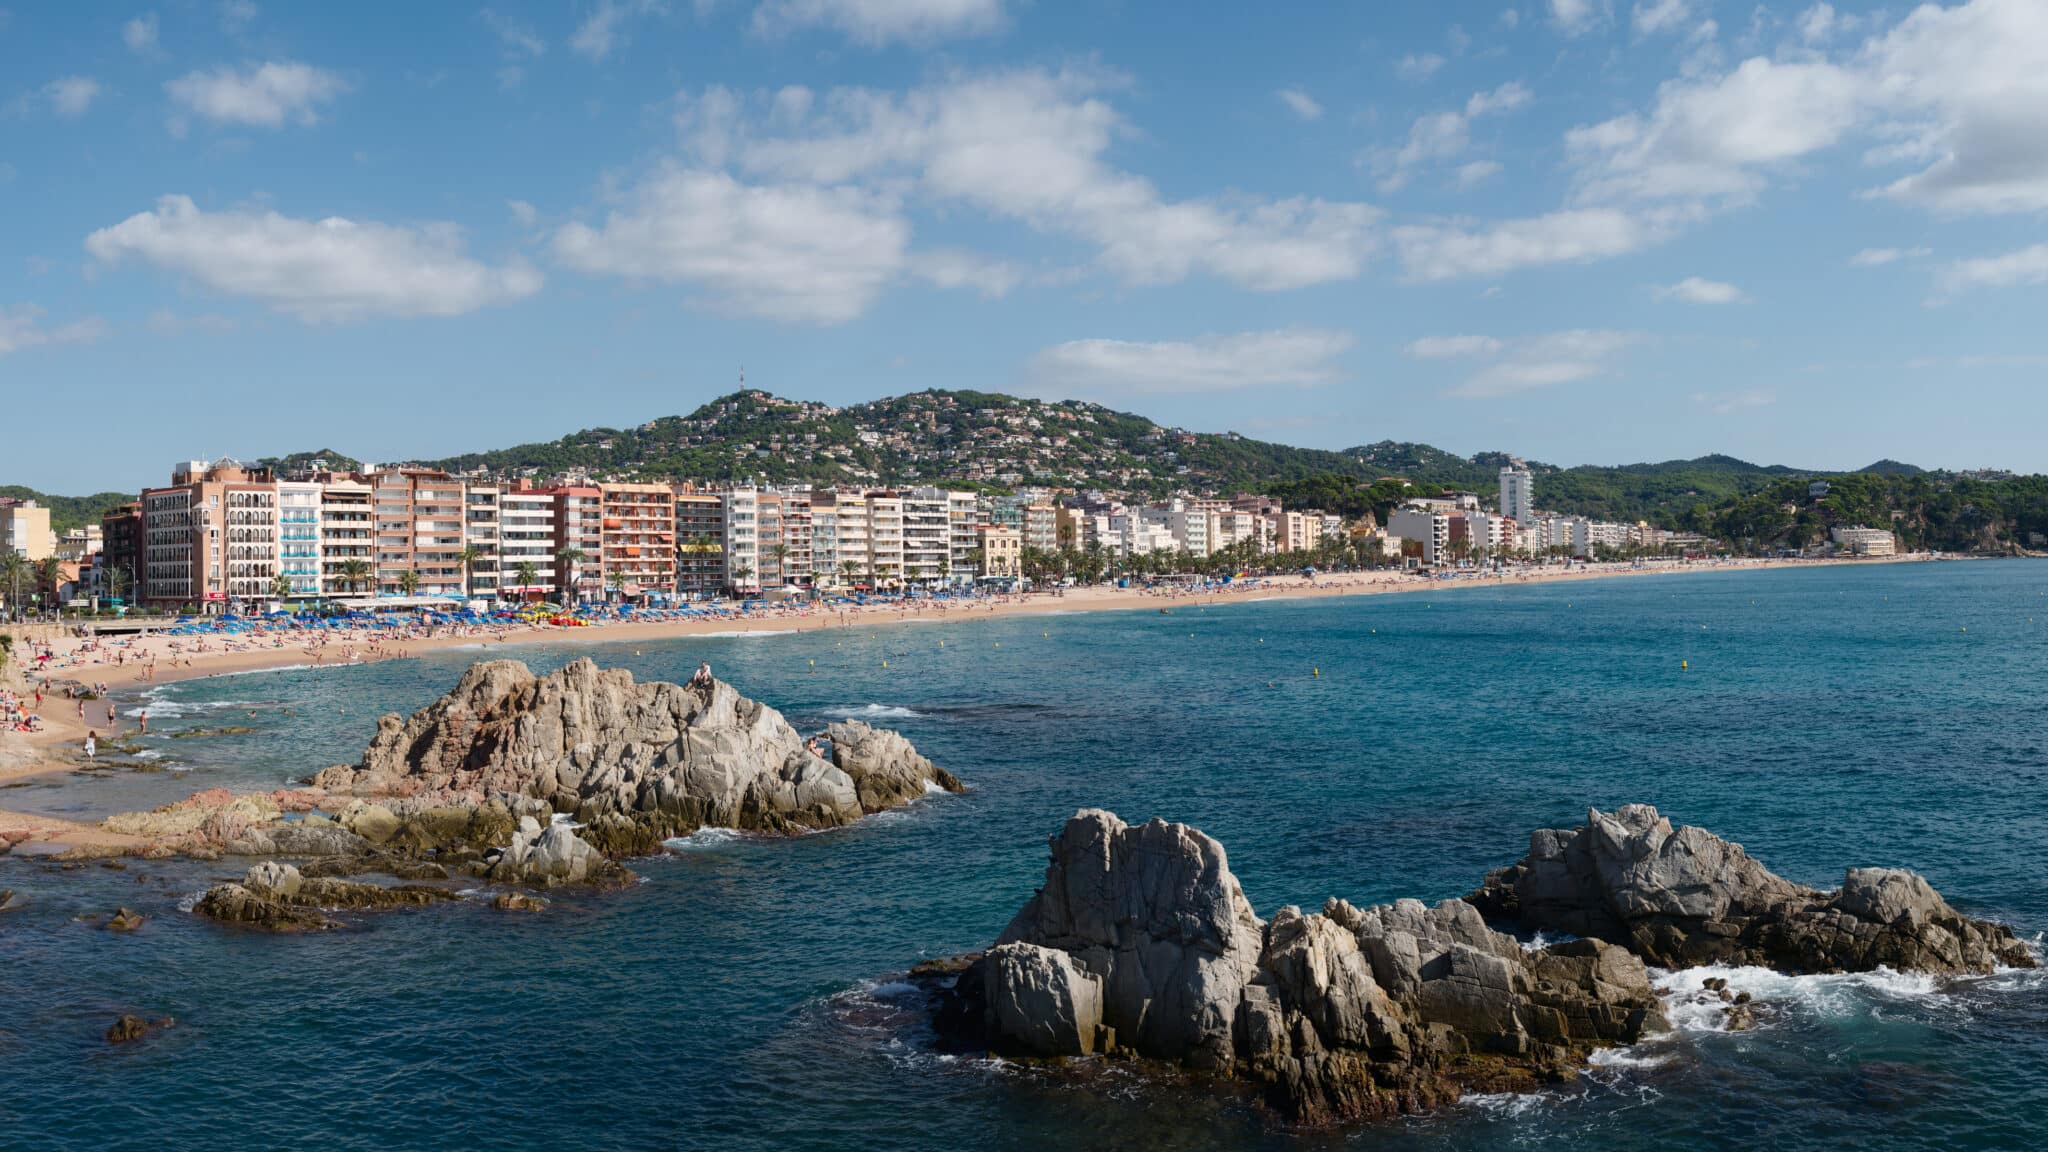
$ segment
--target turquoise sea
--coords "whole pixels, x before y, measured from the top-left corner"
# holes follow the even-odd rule
[[[1848,864],[1913,866],[1968,913],[2004,918],[2031,939],[2048,926],[2048,563],[2001,561],[1690,575],[1218,608],[1017,618],[575,648],[645,676],[682,678],[699,660],[805,727],[848,713],[899,728],[973,789],[830,833],[776,841],[700,833],[680,852],[634,865],[645,881],[619,893],[563,895],[541,916],[501,914],[475,903],[366,917],[350,932],[280,938],[222,929],[178,909],[233,862],[75,868],[0,858],[0,884],[28,895],[28,908],[0,916],[0,1147],[42,1149],[290,1148],[895,1149],[1177,1148],[2008,1149],[2048,1144],[2048,979],[2010,973],[1946,987],[1903,976],[1788,979],[1736,973],[1767,1005],[1757,1031],[1730,1035],[1682,1012],[1679,1029],[1538,1097],[1477,1099],[1439,1115],[1336,1132],[1289,1132],[1244,1105],[1110,1075],[1069,1080],[928,1053],[891,973],[990,941],[1040,880],[1047,838],[1079,806],[1188,821],[1220,839],[1256,908],[1457,896],[1525,851],[1530,829],[1579,823],[1587,807],[1643,801],[1729,837],[1790,879],[1832,887]],[[151,804],[206,785],[268,786],[359,754],[380,711],[412,711],[449,687],[474,652],[377,665],[224,677],[156,690],[151,726],[251,725],[253,734],[149,742],[170,772],[0,790],[0,806],[75,813]],[[176,1027],[141,1044],[110,1048],[99,1035],[122,1011],[174,1015]],[[150,917],[132,936],[73,920],[120,904]],[[571,658],[568,648],[505,649],[543,668]]]

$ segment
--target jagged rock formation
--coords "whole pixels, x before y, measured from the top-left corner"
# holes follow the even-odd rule
[[[1593,1046],[1633,1041],[1661,1018],[1642,963],[1624,950],[1593,940],[1531,955],[1509,936],[1489,930],[1473,907],[1454,900],[1430,908],[1412,900],[1361,910],[1334,899],[1318,914],[1283,907],[1268,924],[1259,920],[1228,867],[1222,846],[1197,830],[1156,820],[1134,829],[1106,811],[1078,812],[1053,839],[1045,883],[984,957],[961,969],[929,968],[927,978],[944,986],[933,1016],[945,1043],[1045,1056],[1103,1053],[1143,1057],[1239,1075],[1264,1085],[1269,1099],[1291,1118],[1315,1122],[1397,1114],[1447,1104],[1464,1088],[1524,1087],[1570,1074]]]
[[[1589,808],[1585,826],[1532,832],[1528,857],[1491,875],[1467,899],[1491,918],[1515,921],[1530,929],[1568,933],[1622,944],[1654,965],[1676,968],[1709,963],[1752,964],[1797,972],[1865,971],[1880,967],[1944,974],[1985,973],[1998,966],[2033,967],[2037,962],[2005,926],[1961,916],[1916,873],[1893,869],[1848,869],[1842,888],[1826,893],[1778,878],[1736,845],[1694,826],[1675,828],[1650,805],[1627,805],[1608,815]]]
[[[586,658],[540,678],[516,660],[474,664],[453,691],[408,719],[386,715],[361,763],[321,771],[311,783],[328,792],[370,797],[442,797],[442,802],[473,809],[496,797],[531,798],[584,824],[583,837],[610,856],[652,851],[661,841],[708,825],[774,832],[836,826],[924,794],[927,784],[959,792],[960,782],[915,752],[901,737],[853,722],[833,726],[831,762],[809,753],[802,738],[774,708],[744,698],[722,681],[705,690],[661,682],[637,683],[626,669],[602,670]]]
[[[322,910],[374,910],[421,905],[460,898],[448,888],[408,884],[389,887],[328,877],[307,877],[292,865],[268,860],[251,868],[241,882],[212,886],[195,905],[195,911],[213,919],[281,932],[325,929],[337,926]]]

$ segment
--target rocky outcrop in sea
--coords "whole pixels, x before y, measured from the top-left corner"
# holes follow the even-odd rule
[[[1158,820],[1133,828],[1106,811],[1078,812],[1053,839],[1045,883],[986,954],[942,978],[935,1018],[947,1046],[1044,1057],[1102,1054],[1161,1061],[1249,1080],[1287,1117],[1316,1124],[1437,1108],[1467,1090],[1519,1090],[1568,1076],[1595,1046],[1633,1041],[1662,1022],[1644,965],[1624,949],[1591,939],[1537,952],[1486,926],[1475,908],[1455,899],[1431,907],[1413,899],[1362,909],[1333,898],[1317,913],[1284,906],[1267,922],[1258,917],[1230,871],[1222,845],[1195,829]]]
[[[1287,906],[1261,921],[1230,870],[1222,845],[1197,830],[1158,820],[1134,828],[1107,811],[1082,810],[1053,838],[1044,884],[985,953],[920,965],[911,975],[931,993],[930,1010],[941,1048],[1041,1058],[1126,1057],[1256,1085],[1281,1116],[1312,1125],[1435,1109],[1468,1092],[1525,1091],[1575,1075],[1596,1048],[1632,1043],[1667,1026],[1645,964],[1758,963],[1789,971],[1834,971],[1883,965],[1949,975],[2036,963],[2004,927],[1959,916],[1917,874],[1887,869],[1852,869],[1841,891],[1821,893],[1780,880],[1732,845],[1695,828],[1673,830],[1650,807],[1629,806],[1573,832],[1535,832],[1529,860],[1494,873],[1475,896],[1429,906],[1412,899],[1362,909],[1333,898],[1318,913]],[[1536,948],[1488,925],[1489,915],[1578,937]]]
[[[1658,967],[1679,968],[1705,964],[1758,965],[1798,974],[1867,971],[1880,967],[1949,975],[1988,973],[1997,967],[2035,967],[2032,953],[2003,925],[1962,916],[1916,872],[1883,868],[1850,868],[1836,891],[1819,891],[1778,878],[1737,845],[1694,826],[1674,827],[1649,805],[1626,805],[1608,815],[1589,808],[1586,825],[1532,832],[1528,857],[1494,873],[1467,899],[1492,919],[1516,922],[1530,930],[1568,933],[1623,945]]]
[[[649,853],[665,840],[711,826],[778,833],[834,827],[923,796],[931,788],[961,792],[959,780],[926,759],[899,735],[851,720],[828,728],[829,756],[815,755],[780,713],[718,681],[704,689],[662,682],[639,683],[624,669],[603,670],[586,658],[540,678],[516,660],[474,664],[452,692],[407,719],[387,715],[359,765],[329,768],[313,777],[312,787],[333,794],[378,797],[438,796],[474,807],[498,796],[537,800],[551,812],[573,814],[583,838],[611,857]]]

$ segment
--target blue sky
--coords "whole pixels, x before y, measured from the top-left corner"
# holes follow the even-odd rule
[[[1886,6],[1635,0],[1250,5],[962,0],[608,0],[571,4],[316,5],[195,0],[146,6],[14,3],[0,25],[0,480],[72,493],[158,482],[174,459],[332,447],[372,461],[442,455],[684,412],[746,380],[785,395],[842,403],[940,386],[1095,399],[1175,424],[1333,449],[1391,437],[1575,465],[1728,452],[1755,460],[1844,469],[1889,456],[1931,466],[2048,470],[2048,235],[2048,4],[2033,0]]]

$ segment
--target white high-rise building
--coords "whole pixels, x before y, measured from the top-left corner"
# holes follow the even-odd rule
[[[1499,511],[1505,516],[1525,525],[1534,520],[1533,490],[1533,478],[1527,467],[1509,466],[1501,469],[1499,475]]]

